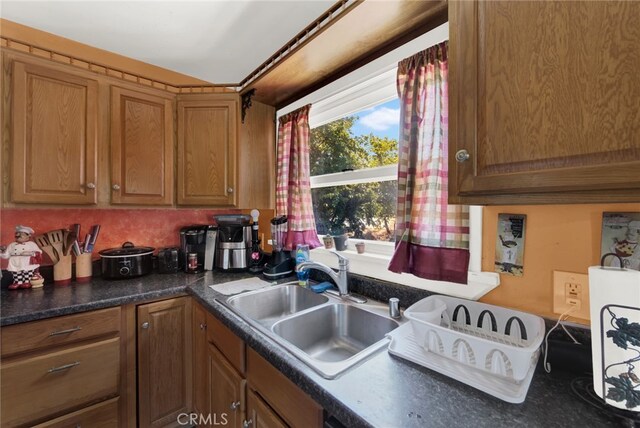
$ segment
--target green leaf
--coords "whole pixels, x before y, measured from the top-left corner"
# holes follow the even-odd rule
[[[607,390],[606,398],[618,402],[622,402],[626,401],[625,405],[629,410],[640,406],[640,391],[635,390],[631,381],[628,377],[624,377],[621,375],[618,377],[609,377],[605,379],[605,382],[613,386]]]
[[[622,317],[615,319],[616,329],[607,331],[607,337],[611,338],[616,345],[626,350],[629,345],[634,346],[640,346],[640,324],[635,322],[629,323],[627,318]]]

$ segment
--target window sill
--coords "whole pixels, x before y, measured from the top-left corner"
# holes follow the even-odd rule
[[[472,300],[477,300],[495,288],[501,283],[498,273],[488,272],[469,272],[467,285],[448,282],[423,279],[410,274],[399,274],[389,271],[387,267],[391,257],[387,255],[368,253],[359,254],[351,249],[339,252],[350,260],[350,272],[361,275],[417,288],[441,294]],[[337,258],[331,251],[324,248],[316,248],[310,252],[312,260],[323,263],[335,269],[338,267]]]

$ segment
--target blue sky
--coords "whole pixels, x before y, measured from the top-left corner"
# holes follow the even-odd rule
[[[351,129],[356,136],[364,135],[372,133],[380,137],[386,137],[398,140],[399,126],[399,99],[394,99],[383,104],[355,113],[359,118]]]

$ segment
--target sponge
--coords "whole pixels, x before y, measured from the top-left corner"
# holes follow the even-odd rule
[[[333,288],[333,284],[329,282],[323,282],[321,283],[313,285],[312,286],[311,284],[309,288],[313,291],[317,293],[321,293],[327,290],[328,289]]]

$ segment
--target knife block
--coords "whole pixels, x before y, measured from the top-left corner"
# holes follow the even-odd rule
[[[91,281],[92,277],[92,253],[83,253],[76,257],[75,270],[75,276],[76,282],[81,283],[86,283]]]
[[[54,285],[63,286],[69,285],[71,283],[72,271],[72,255],[67,255],[65,256],[61,256],[58,262],[53,266]]]

